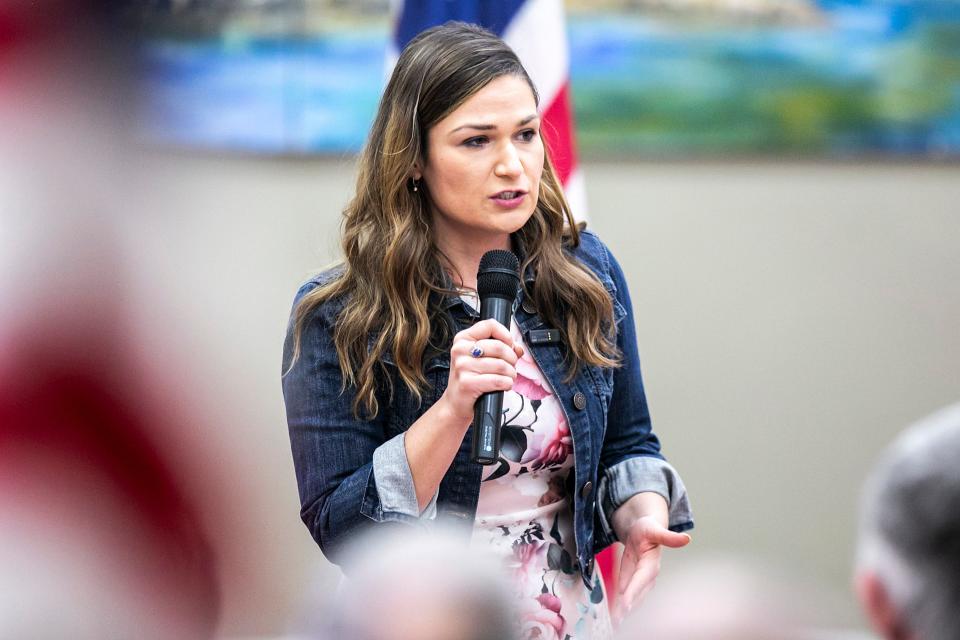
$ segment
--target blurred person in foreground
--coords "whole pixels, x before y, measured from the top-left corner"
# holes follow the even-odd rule
[[[823,627],[828,616],[826,602],[812,586],[804,585],[755,562],[732,556],[714,556],[688,559],[669,574],[633,616],[626,620],[616,637],[621,640],[806,640],[833,638],[830,633],[814,631]]]
[[[414,530],[389,530],[373,529],[355,539],[344,552],[344,563],[351,570],[329,605],[319,637],[340,640],[513,640],[517,637],[511,625],[517,614],[507,596],[508,585],[496,563],[496,557],[480,547],[465,551],[456,533],[441,526],[426,535]]]
[[[682,547],[691,539],[683,531],[693,526],[687,494],[677,473],[663,458],[651,426],[641,375],[631,303],[623,273],[604,243],[575,225],[541,137],[536,90],[514,52],[492,33],[464,23],[450,23],[424,31],[403,50],[388,83],[360,162],[355,196],[343,213],[343,263],[312,279],[299,289],[284,349],[283,389],[304,522],[327,557],[342,566],[341,548],[369,525],[391,522],[423,527],[436,518],[459,522],[466,538],[497,551],[521,608],[519,623],[526,638],[610,638],[612,624],[594,555],[617,539],[626,544],[620,574],[618,618],[651,587],[658,571],[662,546]],[[476,277],[481,257],[489,250],[511,250],[520,257],[521,284],[510,329],[492,320],[478,321]],[[479,395],[504,391],[503,445],[499,461],[486,467],[471,461],[469,430]]]
[[[906,430],[888,447],[869,477],[863,496],[855,578],[856,593],[873,628],[886,640],[954,640],[960,636],[960,403],[933,414]]]
[[[0,638],[205,638],[214,635],[220,610],[217,560],[203,521],[200,496],[216,483],[210,474],[198,474],[187,451],[195,450],[197,423],[184,397],[164,394],[168,371],[160,370],[146,351],[127,297],[120,227],[132,208],[121,189],[133,160],[128,143],[130,33],[119,30],[120,3],[16,0],[0,6]]]

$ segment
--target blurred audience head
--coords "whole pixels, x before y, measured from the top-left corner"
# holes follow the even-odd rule
[[[869,477],[862,500],[855,587],[867,616],[877,632],[887,639],[945,640],[956,638],[960,630],[960,407],[959,403],[932,415],[906,430],[888,447]]]
[[[516,617],[506,594],[510,593],[497,560],[469,547],[461,535],[439,528],[427,532],[422,529],[402,530],[389,526],[386,531],[374,531],[354,542],[343,565],[347,577],[330,609],[326,622],[325,637],[347,640],[509,640],[516,637],[513,627]]]
[[[687,560],[658,579],[657,586],[623,622],[615,637],[619,640],[790,640],[815,637],[811,631],[825,622],[827,608],[818,589],[802,584],[798,579],[782,576],[753,562],[733,556],[700,556]]]

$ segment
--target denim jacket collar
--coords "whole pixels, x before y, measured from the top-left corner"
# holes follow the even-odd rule
[[[463,301],[461,296],[447,295],[440,304],[441,308],[448,311],[455,307],[459,306],[467,316],[475,319],[480,317],[478,311]],[[531,291],[535,282],[535,277],[532,265],[528,265],[523,275],[523,286],[519,287],[513,306],[514,313],[523,300],[524,290]],[[512,236],[511,241],[511,249],[518,258],[520,265],[524,262],[526,255],[521,243]],[[454,286],[448,274],[444,270],[443,275],[443,287],[453,290]]]

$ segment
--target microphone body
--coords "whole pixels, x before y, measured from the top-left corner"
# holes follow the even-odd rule
[[[499,458],[501,440],[502,412],[504,391],[484,393],[476,402],[473,426],[472,456],[474,461],[480,464],[489,465],[498,462]],[[481,299],[480,320],[493,318],[509,329],[512,315],[512,300],[493,296]]]
[[[480,300],[480,320],[494,319],[509,329],[512,316],[512,308],[520,285],[519,276],[519,261],[515,255],[505,250],[487,251],[481,259],[477,279],[477,289]],[[496,464],[499,460],[500,454],[503,397],[503,391],[483,393],[475,403],[471,457],[474,462],[484,465]]]

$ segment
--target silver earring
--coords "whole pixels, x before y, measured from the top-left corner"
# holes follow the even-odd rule
[[[416,192],[418,191],[418,183],[417,179],[413,179],[413,191]]]

